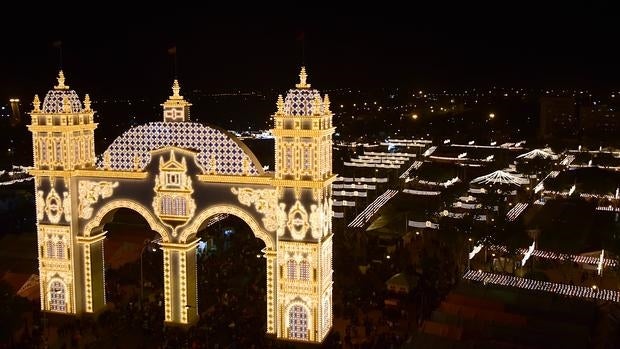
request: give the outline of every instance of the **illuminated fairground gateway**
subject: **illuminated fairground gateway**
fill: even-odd
[[[94,114],[88,94],[81,102],[77,93],[66,85],[63,71],[59,73],[57,85],[47,93],[42,104],[35,94],[30,128],[33,135],[34,167],[31,172],[35,179],[41,297],[42,310],[52,312],[73,314],[96,313],[105,307],[104,226],[119,208],[129,208],[145,218],[151,229],[161,234],[164,274],[165,322],[171,324],[192,324],[198,320],[198,306],[196,255],[197,235],[211,216],[223,213],[235,215],[247,223],[255,235],[265,243],[267,306],[267,333],[284,339],[321,342],[332,327],[332,181],[332,115],[327,94],[324,98],[306,82],[307,74],[302,67],[299,84],[284,97],[278,97],[273,130],[276,152],[275,173],[267,173],[247,147],[233,135],[222,129],[188,121],[190,104],[181,96],[178,81],[174,81],[172,95],[163,105],[163,122],[152,122],[130,129],[112,143],[97,164],[94,146]]]

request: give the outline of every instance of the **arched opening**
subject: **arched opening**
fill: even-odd
[[[264,347],[267,341],[265,337],[267,313],[266,280],[266,261],[261,251],[266,247],[265,242],[258,238],[245,220],[227,213],[218,213],[204,220],[196,236],[201,239],[197,249],[197,279],[198,287],[199,335],[213,344],[218,343],[222,348],[234,345],[241,347]]]
[[[81,252],[85,261],[83,289],[78,290],[78,295],[83,295],[86,313],[98,313],[98,321],[103,331],[117,332],[120,323],[128,341],[134,341],[150,347],[162,342],[162,324],[164,320],[163,269],[163,253],[160,248],[160,244],[167,240],[166,229],[156,221],[152,213],[143,206],[132,201],[122,200],[114,200],[103,206],[84,227],[83,236],[77,236]],[[117,345],[117,339],[109,336],[97,337],[97,346],[110,347]]]
[[[163,259],[159,243],[161,239],[160,234],[152,229],[146,219],[140,213],[128,208],[119,208],[109,212],[102,220],[102,228],[106,235],[103,245],[103,254],[105,283],[105,300],[108,305],[108,309],[127,309],[133,314],[143,316],[142,312],[133,311],[152,307],[163,303],[161,292],[163,285]],[[163,321],[163,317],[158,320],[158,326]]]

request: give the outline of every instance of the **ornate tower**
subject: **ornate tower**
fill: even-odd
[[[31,116],[31,123],[28,127],[33,136],[33,169],[29,172],[35,177],[36,209],[38,234],[41,304],[42,310],[65,313],[76,313],[81,311],[82,304],[76,301],[76,286],[80,283],[81,268],[76,259],[74,235],[72,231],[78,228],[71,216],[77,213],[77,193],[73,192],[72,178],[76,169],[92,169],[95,163],[94,140],[94,131],[97,126],[93,120],[94,112],[90,106],[90,99],[87,94],[82,105],[76,92],[65,85],[64,73],[60,71],[58,77],[58,84],[44,96],[43,105],[35,94]]]
[[[322,98],[319,92],[308,85],[306,70],[303,66],[299,75],[300,81],[295,88],[288,91],[286,98],[278,97],[277,110],[274,115],[275,159],[276,166],[274,183],[278,196],[278,261],[279,265],[277,283],[277,337],[295,340],[321,342],[332,327],[332,214],[331,185],[335,177],[332,173],[332,117],[328,95]]]
[[[180,94],[180,86],[176,78],[173,83],[172,89],[173,93],[166,102],[162,104],[164,117],[164,122],[178,122],[189,121],[190,112],[190,108],[191,104],[183,98]]]

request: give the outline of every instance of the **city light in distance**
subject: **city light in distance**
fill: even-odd
[[[15,103],[20,101],[19,99],[13,98],[8,100],[10,101],[8,102],[12,103]]]
[[[412,117],[412,119],[416,120],[418,118],[418,114],[413,114]]]
[[[489,113],[489,118],[492,119],[496,116],[495,115],[494,113]]]

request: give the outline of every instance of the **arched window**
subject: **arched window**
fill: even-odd
[[[292,145],[288,144],[285,144],[284,151],[284,164],[283,169],[288,172],[290,172],[293,167],[293,149]]]
[[[309,146],[307,146],[303,148],[303,170],[308,171],[312,170],[311,169],[312,161],[312,154],[311,150]]]
[[[62,241],[58,241],[57,243],[56,241],[56,258],[64,259],[65,257],[65,246],[63,242]]]
[[[178,215],[179,210],[178,203],[178,197],[173,197],[171,201],[171,211],[168,213],[174,215]]]
[[[304,307],[299,305],[295,305],[290,308],[289,313],[289,339],[308,340],[308,315]]]
[[[186,216],[187,214],[187,207],[185,198],[180,198],[179,196],[179,205],[180,215]]]
[[[297,263],[295,260],[288,260],[287,265],[287,279],[291,280],[296,279]]]
[[[309,280],[310,278],[310,265],[308,261],[306,260],[302,260],[300,263],[300,279],[303,280]]]
[[[53,241],[49,240],[48,240],[46,245],[46,257],[49,258],[55,258],[55,247]]]
[[[42,164],[47,164],[48,160],[48,153],[47,142],[45,138],[42,138],[40,142],[40,147],[41,160]]]
[[[53,143],[55,143],[55,158],[57,163],[62,163],[63,161],[63,157],[62,144],[61,140],[57,140]]]
[[[185,198],[178,196],[177,195],[174,199],[174,205],[175,209],[174,214],[176,215],[185,216],[186,214],[186,205]]]
[[[62,312],[66,312],[67,310],[65,296],[66,291],[64,286],[61,282],[56,280],[51,283],[49,293],[49,302],[51,311]]]
[[[162,197],[161,202],[161,213],[165,215],[168,215],[172,213],[172,199],[170,196],[166,195]]]

